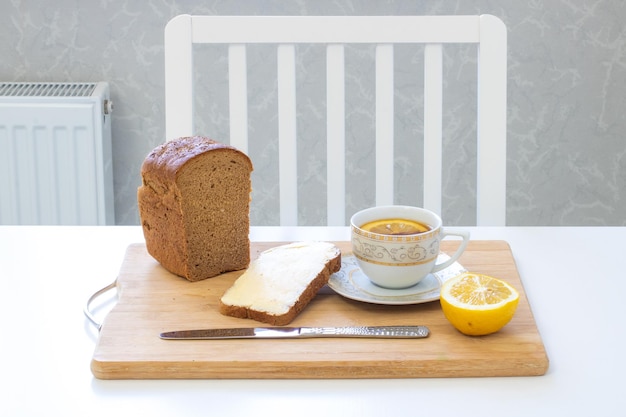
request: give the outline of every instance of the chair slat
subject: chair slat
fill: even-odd
[[[248,153],[248,113],[247,90],[247,73],[246,46],[242,44],[229,45],[229,107],[230,129],[230,144],[245,153]]]
[[[376,205],[391,205],[394,201],[394,88],[394,62],[393,45],[387,44],[376,45],[376,73],[375,78],[376,88],[376,130],[375,134],[376,140]]]
[[[346,224],[345,215],[345,61],[343,45],[328,45],[327,50],[327,160],[327,222],[329,226],[342,226]]]
[[[183,15],[169,21],[165,30],[164,52],[165,58],[165,73],[166,133],[165,140],[172,140],[179,137],[193,135],[193,120],[194,113],[193,104],[193,87],[192,16]]]
[[[479,46],[478,67],[478,107],[477,182],[477,225],[485,226],[502,226],[506,224],[506,135],[507,83],[507,32],[503,22],[494,16],[483,14],[480,18],[481,26],[481,42]]]
[[[297,149],[296,96],[295,45],[280,44],[277,49],[278,107],[279,162],[280,208],[280,224],[286,226],[297,226],[298,204],[297,181]]]
[[[424,51],[424,174],[423,206],[441,215],[442,191],[442,67],[442,44],[426,44]]]
[[[429,16],[194,16],[193,41],[199,43],[283,43],[287,39],[292,43],[319,43],[328,44],[339,43],[343,44],[362,43],[372,44],[385,43],[474,43],[479,41],[478,16],[434,16]]]

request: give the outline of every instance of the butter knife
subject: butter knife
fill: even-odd
[[[160,339],[171,340],[199,340],[222,339],[240,339],[257,338],[266,339],[330,337],[388,338],[424,338],[429,336],[429,329],[425,326],[351,326],[347,327],[266,327],[244,328],[205,329],[195,330],[183,330],[160,333]]]

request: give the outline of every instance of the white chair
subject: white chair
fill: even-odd
[[[326,44],[327,71],[327,154],[328,184],[328,225],[345,225],[345,195],[344,44],[361,43],[376,44],[376,205],[393,204],[394,70],[394,44],[405,43],[425,44],[424,117],[424,175],[424,207],[441,214],[442,187],[442,43],[472,43],[478,45],[477,196],[477,225],[504,226],[506,217],[507,32],[503,22],[494,16],[341,16],[202,16],[180,15],[170,21],[165,28],[165,57],[166,139],[194,134],[193,103],[192,45],[205,43],[228,44],[230,127],[230,143],[246,153],[248,148],[246,44],[261,43],[278,45],[278,115],[280,191],[280,225],[297,225],[296,108],[295,43]]]

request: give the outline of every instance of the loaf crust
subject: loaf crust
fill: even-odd
[[[148,252],[166,269],[191,281],[196,281],[212,277],[228,271],[244,269],[250,263],[249,214],[252,164],[248,156],[235,148],[204,137],[194,136],[166,142],[153,150],[145,159],[141,168],[142,184],[138,190],[138,207]]]
[[[318,274],[312,279],[306,287],[293,302],[288,311],[282,314],[277,314],[248,306],[231,304],[224,301],[228,292],[220,300],[220,310],[221,314],[240,318],[247,318],[277,326],[289,324],[311,301],[322,287],[327,284],[331,275],[341,269],[341,251],[333,245],[333,254],[319,270]],[[251,266],[256,262],[260,262],[256,259]],[[281,291],[278,287],[275,291]]]

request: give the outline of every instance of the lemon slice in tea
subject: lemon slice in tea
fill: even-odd
[[[388,235],[409,235],[422,233],[431,229],[429,226],[413,220],[397,219],[384,219],[380,220],[377,220],[367,223],[360,228],[373,233]]]

